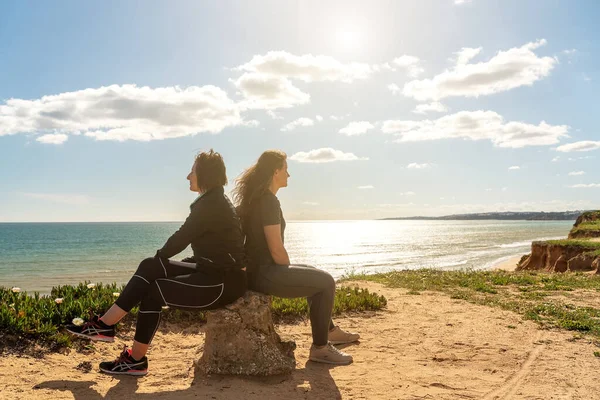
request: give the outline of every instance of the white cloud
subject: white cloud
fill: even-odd
[[[448,111],[447,107],[441,103],[439,102],[431,102],[433,103],[418,104],[413,111],[413,113],[421,114],[425,114],[425,113],[430,111],[437,112],[444,112]]]
[[[47,144],[61,144],[67,141],[69,137],[65,134],[46,134],[36,138],[36,141]]]
[[[407,191],[409,192],[404,192],[398,194],[401,196],[412,196],[416,195],[416,193],[411,191]]]
[[[565,125],[550,125],[543,121],[538,126],[521,122],[505,122],[502,116],[492,111],[480,111],[463,111],[442,117],[436,120],[407,121],[397,120],[384,121],[382,127],[383,133],[392,133],[398,136],[397,142],[406,142],[436,140],[452,138],[458,138],[474,140],[491,140],[497,147],[518,148],[529,146],[539,146],[556,144],[561,137],[566,137],[569,127]]]
[[[511,170],[520,170],[520,166],[512,166],[507,169]]]
[[[321,115],[317,115],[316,118],[318,122],[319,120],[319,122],[323,120],[323,117]]]
[[[393,83],[391,84],[390,84],[386,87],[393,93],[391,94],[396,95],[402,93],[402,89],[397,85]]]
[[[576,142],[567,144],[559,146],[556,150],[562,152],[582,152],[595,150],[600,149],[600,141],[580,141]]]
[[[279,108],[290,108],[299,105],[310,103],[310,95],[302,91],[291,83],[289,79],[281,77],[255,73],[246,73],[235,80],[231,80],[244,97],[246,99],[241,103],[241,107],[245,109],[262,109],[273,110]]]
[[[568,174],[570,176],[581,176],[585,174],[585,171],[573,171]]]
[[[472,0],[454,0],[454,4],[456,5],[460,5],[465,4],[472,2]]]
[[[595,157],[589,156],[583,156],[581,157],[570,157],[569,156],[568,161],[576,161],[589,159],[593,159]]]
[[[364,121],[359,121],[355,122],[351,122],[345,127],[339,130],[338,132],[349,136],[353,136],[360,135],[365,133],[369,130],[373,129],[374,127],[370,122]]]
[[[427,163],[409,163],[406,168],[411,169],[426,169],[431,167],[435,164]]]
[[[488,61],[471,64],[466,62],[479,53],[480,49],[463,48],[458,54],[457,64],[450,70],[446,70],[430,79],[408,81],[404,86],[403,91],[404,96],[412,97],[420,101],[437,100],[453,96],[477,97],[505,91],[522,86],[528,86],[548,75],[558,61],[551,57],[539,57],[532,51],[547,43],[544,39],[529,43],[517,48],[512,48],[506,51],[500,51]]]
[[[554,162],[558,162],[560,160],[560,156],[557,156],[555,157],[550,161]]]
[[[458,52],[455,53],[456,57],[455,61],[457,65],[466,65],[466,64],[480,53],[482,49],[481,47],[477,48],[463,48]]]
[[[363,186],[358,186],[357,188],[362,190],[369,189],[374,189],[374,186],[370,185],[367,185]]]
[[[255,55],[252,60],[234,69],[250,73],[258,73],[274,77],[298,79],[305,82],[328,81],[332,81],[351,82],[355,80],[369,78],[374,71],[369,64],[353,62],[349,63],[343,63],[330,56],[306,54],[299,56],[283,51],[271,51],[263,55]]]
[[[296,161],[303,163],[323,163],[339,161],[346,161],[369,160],[365,157],[358,157],[352,153],[345,153],[339,150],[336,150],[332,148],[321,148],[319,149],[315,149],[308,152],[298,152],[291,156],[290,159]]]
[[[312,206],[317,206],[320,204],[317,202],[306,201],[301,204]]]
[[[18,194],[29,198],[38,199],[51,202],[72,205],[84,205],[90,203],[90,197],[86,195],[74,194],[60,194],[40,193],[36,193],[24,192]]]
[[[569,187],[574,188],[600,188],[600,183],[594,183],[592,184],[580,184],[572,185]]]
[[[285,125],[285,126],[281,128],[281,131],[291,131],[300,126],[306,127],[307,126],[312,126],[314,125],[314,121],[312,119],[303,117],[295,120]]]
[[[420,65],[420,61],[418,57],[407,55],[403,55],[398,57],[393,60],[393,64],[402,68],[405,68],[407,72],[409,77],[415,78],[425,71]]]
[[[184,89],[177,87],[154,88],[131,85],[112,85],[110,86],[64,93],[44,97],[34,100],[10,99],[0,106],[0,136],[19,133],[50,134],[84,134],[97,140],[108,140],[123,141],[128,140],[149,141],[188,136],[203,132],[218,133],[227,127],[243,123],[238,106],[231,100],[223,90],[214,86],[190,87]],[[62,136],[52,139],[45,138],[40,140],[62,140]]]

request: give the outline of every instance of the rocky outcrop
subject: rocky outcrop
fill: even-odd
[[[575,244],[564,244],[548,242],[532,242],[532,253],[524,257],[520,260],[516,270],[544,270],[550,272],[585,271],[589,271],[596,270],[599,265],[600,256],[595,255],[587,247]]]
[[[199,371],[206,374],[250,375],[255,376],[269,376],[289,373],[294,370],[296,363],[294,355],[295,342],[282,342],[279,336],[275,331],[272,319],[270,305],[271,301],[270,297],[249,290],[244,296],[233,303],[221,309],[207,312],[206,337],[203,349],[198,350],[202,355],[195,365]]]
[[[590,211],[582,214],[578,217],[570,232],[568,236],[569,239],[594,238],[600,238],[600,211]]]

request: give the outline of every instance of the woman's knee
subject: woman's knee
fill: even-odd
[[[164,276],[164,272],[162,272],[162,268],[158,259],[153,257],[149,257],[141,261],[137,269],[136,274],[145,277],[150,277],[154,279]]]

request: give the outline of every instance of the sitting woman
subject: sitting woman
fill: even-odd
[[[140,304],[132,350],[126,348],[115,361],[100,363],[100,371],[111,374],[146,375],[148,366],[146,354],[149,345],[159,325],[162,306],[186,310],[208,310],[218,308],[233,302],[245,293],[247,285],[245,268],[243,264],[244,256],[243,235],[239,219],[232,204],[224,192],[223,186],[227,184],[226,169],[221,155],[212,150],[198,154],[187,178],[190,182],[190,190],[201,194],[191,205],[191,212],[179,230],[172,235],[154,257],[143,260],[112,307],[101,317],[95,316],[89,321],[80,326],[68,325],[67,330],[76,336],[98,341],[114,342],[115,326],[134,306]],[[191,245],[195,263],[168,260]]]
[[[359,340],[359,335],[346,332],[335,326],[331,319],[335,293],[335,281],[329,273],[307,265],[299,265],[291,264],[284,243],[284,233],[286,225],[276,194],[280,188],[286,187],[289,175],[287,169],[286,154],[279,151],[266,151],[260,157],[257,163],[246,170],[237,180],[234,195],[238,211],[246,237],[245,247],[248,260],[248,283],[249,289],[267,294],[285,298],[307,297],[309,304],[313,343],[310,350],[310,360],[318,362],[334,364],[350,364],[353,357],[339,350],[332,345],[353,342]]]

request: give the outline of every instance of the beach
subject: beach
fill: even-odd
[[[435,292],[424,292],[416,296],[403,289],[391,289],[373,282],[347,282],[343,285],[357,285],[386,296],[389,305],[384,311],[349,315],[336,319],[339,325],[362,335],[360,343],[345,346],[345,350],[354,356],[354,363],[349,366],[328,366],[307,361],[310,342],[310,327],[308,323],[277,326],[282,336],[297,341],[296,370],[289,376],[266,378],[252,378],[195,375],[193,364],[202,348],[204,337],[201,327],[162,326],[149,351],[150,374],[140,379],[129,377],[116,378],[97,372],[97,362],[115,357],[125,343],[130,343],[133,332],[118,336],[114,344],[100,343],[84,353],[71,350],[42,357],[7,355],[0,358],[0,390],[4,399],[36,399],[42,398],[63,399],[153,398],[264,399],[583,399],[599,399],[600,383],[594,375],[599,359],[593,355],[598,348],[591,339],[563,330],[541,330],[537,324],[511,312],[473,304]],[[93,365],[90,372],[81,371],[78,366],[88,361]]]

